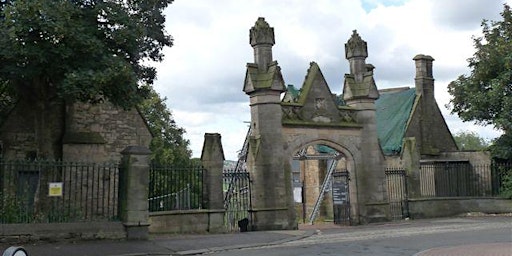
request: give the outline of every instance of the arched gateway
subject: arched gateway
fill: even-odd
[[[317,64],[312,61],[299,95],[294,95],[293,90],[287,90],[277,63],[272,57],[272,47],[275,43],[273,30],[263,18],[258,18],[254,27],[250,28],[250,43],[254,50],[254,63],[248,63],[243,91],[250,97],[251,117],[251,132],[248,149],[247,166],[252,178],[252,210],[250,215],[252,230],[297,229],[297,218],[294,206],[292,178],[292,156],[311,145],[322,145],[341,153],[344,157],[350,180],[351,219],[356,223],[366,223],[390,218],[386,195],[384,158],[378,142],[376,128],[375,101],[380,97],[373,78],[373,65],[365,63],[367,52],[367,45],[355,31],[345,45],[346,57],[350,64],[350,74],[345,75],[342,100],[332,94]]]

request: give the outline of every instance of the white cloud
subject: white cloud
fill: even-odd
[[[242,146],[248,128],[244,121],[249,121],[249,99],[242,91],[246,62],[253,62],[253,53],[249,43],[249,31],[258,17],[264,17],[275,30],[276,44],[273,48],[273,57],[279,62],[286,83],[301,87],[310,61],[318,63],[332,91],[341,94],[344,74],[349,72],[343,46],[355,28],[368,44],[369,55],[367,62],[376,66],[375,75],[378,88],[414,86],[414,63],[411,59],[418,53],[432,55],[436,60],[434,64],[434,75],[436,79],[436,98],[452,132],[473,129],[483,136],[495,137],[500,134],[491,128],[484,128],[461,122],[443,106],[449,101],[447,84],[469,70],[466,61],[474,52],[471,36],[480,34],[480,23],[482,19],[500,19],[499,13],[502,9],[502,1],[406,0],[321,0],[317,1],[297,0],[261,0],[253,1],[219,0],[214,2],[206,0],[175,1],[166,11],[167,17],[166,29],[175,39],[173,47],[165,50],[165,61],[157,64],[158,76],[155,87],[159,93],[168,98],[168,105],[172,110],[177,123],[187,131],[186,138],[190,140],[194,156],[199,158],[205,133],[221,133],[226,159],[236,159],[236,153]]]

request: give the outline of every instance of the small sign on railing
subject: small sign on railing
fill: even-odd
[[[49,185],[49,196],[52,197],[59,197],[63,195],[63,183],[61,182],[50,182]]]

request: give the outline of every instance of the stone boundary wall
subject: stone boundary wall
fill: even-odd
[[[78,222],[74,223],[40,223],[18,224],[0,224],[0,242],[24,242],[44,240],[48,241],[75,240],[109,239],[122,239],[126,237],[125,228],[121,222]]]
[[[150,225],[149,228],[149,232],[153,234],[162,233],[174,234],[209,233],[222,233],[226,232],[226,228],[224,226],[224,209],[220,210],[197,210],[175,211],[166,211],[150,213],[149,220]]]
[[[414,219],[419,219],[443,217],[452,217],[461,214],[473,212],[478,212],[492,214],[512,213],[512,200],[510,199],[490,197],[488,198],[477,198],[473,197],[459,198],[446,197],[444,198],[436,198],[414,199],[409,199],[409,209],[410,217]]]

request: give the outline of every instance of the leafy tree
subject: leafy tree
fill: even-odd
[[[486,140],[478,136],[479,135],[474,132],[468,131],[464,132],[460,132],[456,134],[455,134],[454,138],[459,149],[462,150],[484,150],[488,148],[489,144]]]
[[[161,98],[159,94],[152,89],[150,89],[148,98],[139,105],[139,109],[147,121],[150,130],[154,137],[151,142],[150,147],[152,154],[153,161],[159,164],[164,165],[186,166],[191,165],[191,151],[188,147],[189,145],[189,141],[183,138],[185,130],[177,125],[165,103],[166,98]]]
[[[472,57],[468,59],[469,65],[471,71],[469,75],[462,75],[448,85],[448,90],[452,97],[449,104],[452,108],[452,113],[456,113],[463,121],[474,121],[481,124],[488,125],[492,125],[496,128],[504,131],[503,137],[495,141],[493,148],[497,147],[508,152],[512,152],[512,140],[508,139],[512,133],[512,13],[510,8],[506,3],[501,14],[503,20],[497,21],[482,21],[482,28],[483,36],[473,38],[474,46],[477,50]],[[492,155],[495,157],[503,157],[506,155]],[[512,157],[509,153],[507,157]]]
[[[14,92],[12,87],[8,85],[9,84],[5,81],[0,80],[0,124],[1,126],[7,116],[14,105],[17,99],[15,92]]]
[[[52,158],[60,157],[52,124],[61,122],[65,104],[77,101],[95,103],[107,100],[123,108],[130,108],[135,106],[148,96],[148,89],[139,84],[152,84],[156,74],[155,68],[148,66],[149,61],[161,61],[163,57],[161,51],[163,47],[172,45],[172,39],[164,30],[165,17],[162,12],[173,0],[42,0],[0,0],[0,69],[0,81],[3,81],[17,93],[20,104],[28,104],[34,111],[36,141],[38,145],[39,157]]]

